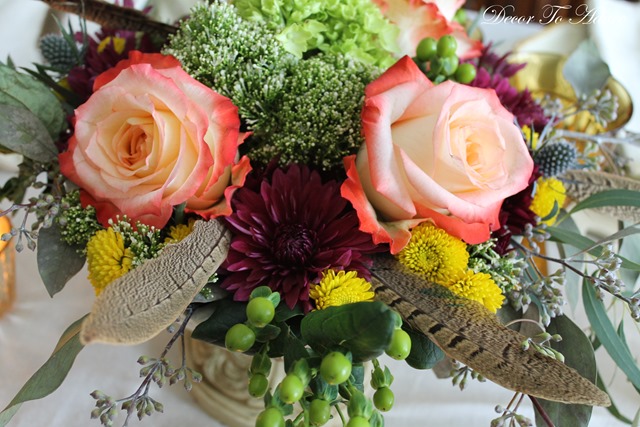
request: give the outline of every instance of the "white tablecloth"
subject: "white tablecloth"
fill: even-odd
[[[90,310],[94,295],[83,273],[70,282],[62,292],[50,299],[38,276],[34,253],[27,251],[18,255],[17,300],[13,310],[0,319],[0,407],[4,407],[26,381],[45,361],[65,328]],[[88,394],[97,388],[117,398],[131,394],[139,385],[137,358],[141,355],[159,356],[168,338],[166,333],[147,343],[131,347],[92,345],[81,352],[64,384],[53,394],[39,401],[25,403],[9,425],[18,427],[55,426],[77,427],[98,426],[99,422],[88,420],[94,401]],[[386,425],[392,427],[421,426],[448,427],[486,427],[496,415],[492,410],[498,404],[506,406],[513,394],[490,383],[471,382],[464,392],[452,387],[448,380],[437,380],[431,371],[422,372],[409,369],[406,364],[384,359],[390,366],[396,379],[392,387],[396,394],[396,403],[392,411],[385,415]],[[0,0],[0,59],[10,53],[17,65],[26,66],[37,58],[34,47],[48,8],[39,2],[22,0]],[[164,404],[165,412],[142,420],[141,426],[220,426],[199,408],[179,385],[154,390],[151,395]],[[638,396],[622,378],[622,373],[613,374],[604,354],[598,351],[598,356],[606,366],[605,381],[609,382],[615,377],[612,388],[617,403],[628,417],[632,417],[640,406]],[[506,29],[496,27],[488,28],[487,40],[504,39],[507,46],[539,29],[525,26],[510,26]],[[612,418],[603,408],[595,408],[592,425],[598,427],[616,427],[625,425]],[[531,404],[525,400],[523,414],[532,416]],[[7,172],[0,174],[0,183],[8,178]],[[631,344],[637,355],[640,347]],[[164,4],[175,7],[175,2],[168,1]],[[174,354],[173,361],[179,363],[179,357]],[[136,420],[129,425],[138,425]]]

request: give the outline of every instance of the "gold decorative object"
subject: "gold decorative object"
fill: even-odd
[[[515,63],[524,63],[528,65],[511,78],[511,83],[517,90],[529,89],[535,99],[541,99],[545,94],[557,98],[567,105],[575,102],[577,98],[575,93],[569,82],[564,78],[562,71],[567,57],[560,55],[548,53],[522,52],[510,55],[509,61]],[[618,81],[611,77],[606,83],[605,88],[610,90],[614,96],[618,98],[619,105],[617,113],[617,119],[604,128],[595,123],[591,114],[586,112],[582,112],[565,120],[561,126],[567,129],[592,134],[597,134],[618,129],[625,125],[631,117],[633,108],[630,95]]]
[[[0,240],[0,316],[6,313],[13,305],[15,298],[15,253],[13,241],[6,242]],[[3,215],[0,219],[0,235],[10,232],[11,228],[10,219]]]

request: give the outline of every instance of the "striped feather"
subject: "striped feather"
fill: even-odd
[[[576,202],[580,202],[595,194],[609,190],[615,190],[619,189],[636,191],[640,193],[640,181],[635,179],[614,174],[596,171],[580,170],[568,170],[560,177],[565,187],[567,196]],[[640,222],[640,209],[633,206],[608,206],[593,209],[596,211],[613,217],[620,220],[626,220],[634,222]]]
[[[565,403],[609,406],[611,402],[607,394],[569,367],[532,349],[523,350],[521,343],[527,338],[500,324],[495,316],[479,303],[456,296],[442,286],[427,282],[410,272],[396,260],[389,256],[377,258],[372,271],[372,282],[377,298],[399,312],[410,325],[423,333],[441,348],[446,355],[463,363],[494,382],[508,389],[544,399]]]

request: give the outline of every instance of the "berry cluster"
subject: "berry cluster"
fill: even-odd
[[[436,84],[451,79],[464,84],[472,83],[476,76],[476,68],[470,63],[461,63],[456,53],[457,47],[457,41],[452,35],[446,35],[437,40],[431,37],[427,37],[420,42],[417,47],[416,56],[414,59],[417,64],[430,80]]]
[[[249,372],[248,390],[250,395],[264,400],[265,408],[256,419],[256,427],[299,427],[322,426],[331,419],[335,411],[347,427],[382,427],[384,423],[381,413],[390,410],[394,402],[394,394],[390,388],[393,378],[388,368],[381,368],[378,360],[374,358],[370,384],[375,391],[372,399],[363,394],[364,366],[355,359],[347,347],[332,348],[322,353],[305,347],[295,361],[285,358],[286,374],[278,384],[270,384],[269,377],[272,366],[269,352],[270,341],[261,339],[264,330],[272,326],[280,299],[280,295],[266,287],[259,287],[254,290],[246,307],[246,322],[232,325],[225,335],[225,345],[230,351],[254,352]],[[394,312],[394,329],[385,352],[395,360],[404,360],[409,356],[411,349],[411,338],[402,328],[402,318]],[[299,407],[298,413],[294,414],[295,406]],[[346,406],[346,415],[342,412]]]

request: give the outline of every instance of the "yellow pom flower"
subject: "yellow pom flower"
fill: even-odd
[[[536,149],[538,144],[539,134],[536,132],[532,132],[531,128],[528,126],[523,126],[522,128],[522,132],[525,140],[532,150]]]
[[[465,272],[458,275],[452,283],[446,287],[457,295],[476,301],[482,304],[488,309],[494,313],[502,306],[504,299],[500,288],[491,277],[488,273],[476,273],[471,270]]]
[[[119,233],[115,232],[111,227],[107,229],[98,231],[90,240],[87,245],[88,278],[95,289],[96,295],[99,295],[104,288],[111,282],[127,273],[131,268],[133,253],[129,248],[125,248],[123,236]]]
[[[535,214],[544,219],[542,223],[549,225],[553,225],[557,218],[560,208],[564,205],[566,198],[566,190],[562,182],[555,178],[550,177],[548,178],[540,177],[536,182],[536,190],[530,208]],[[553,216],[547,218],[553,211],[557,205],[556,212]]]
[[[317,309],[323,309],[332,306],[338,306],[346,304],[364,301],[372,301],[375,295],[371,288],[371,284],[367,281],[357,276],[357,271],[352,271],[348,272],[342,271],[336,272],[330,269],[324,272],[321,282],[311,288],[309,294],[310,298],[314,300]]]
[[[97,53],[102,53],[106,47],[112,44],[115,52],[119,54],[122,54],[126,46],[126,39],[121,37],[113,36],[108,36],[100,42],[97,48]]]
[[[168,244],[171,243],[178,243],[186,237],[192,232],[195,221],[194,219],[190,219],[188,224],[179,224],[175,226],[170,226],[169,230],[168,235],[165,239],[164,243]]]
[[[441,284],[446,285],[462,271],[467,269],[469,255],[466,249],[466,244],[461,240],[448,234],[443,230],[428,222],[424,222],[415,227],[412,231],[412,236],[408,244],[397,255],[399,261],[413,271],[421,275],[427,280]]]

